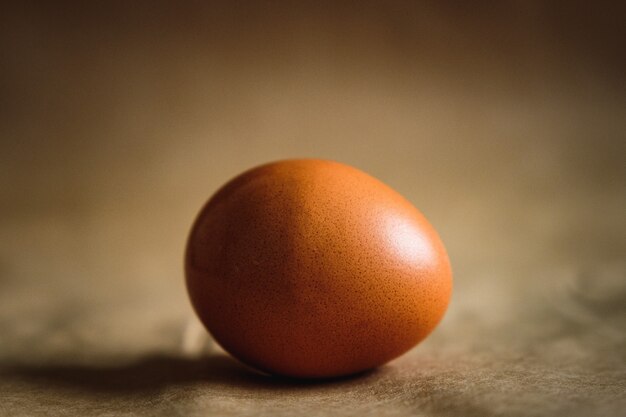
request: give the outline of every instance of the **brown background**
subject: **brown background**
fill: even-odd
[[[626,192],[626,81],[624,6],[609,3],[471,2],[255,2],[107,2],[91,6],[78,2],[2,4],[0,12],[0,415],[427,415],[432,416],[623,415],[626,405]],[[455,272],[455,295],[445,320],[429,339],[403,358],[365,376],[320,384],[302,384],[265,378],[246,371],[215,348],[207,353],[183,286],[182,253],[187,232],[202,203],[226,180],[255,164],[288,157],[322,157],[349,163],[378,177],[408,197],[435,224],[449,250]]]

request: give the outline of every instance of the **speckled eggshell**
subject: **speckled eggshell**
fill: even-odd
[[[368,174],[349,166],[331,161],[309,159],[282,161],[261,166],[245,172],[222,187],[202,209],[191,231],[186,252],[186,283],[193,307],[208,330],[224,349],[243,362],[262,371],[291,377],[314,378],[341,376],[377,367],[406,352],[429,334],[441,319],[449,302],[452,286],[451,270],[446,251],[436,232],[420,212],[398,193]]]

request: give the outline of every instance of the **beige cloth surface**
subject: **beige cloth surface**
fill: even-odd
[[[0,84],[0,400],[1,416],[177,416],[326,416],[626,416],[626,163],[626,111],[623,10],[612,4],[568,8],[529,2],[505,2],[498,5],[397,2],[286,4],[216,2],[84,5],[43,3],[2,5]],[[190,309],[183,284],[182,255],[187,232],[202,203],[220,185],[246,168],[271,160],[304,156],[334,159],[361,168],[391,185],[419,207],[438,229],[450,253],[455,275],[455,289],[450,310],[433,335],[405,356],[377,370],[353,378],[311,383],[272,379],[244,369],[209,342]]]

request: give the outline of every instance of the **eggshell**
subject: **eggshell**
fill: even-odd
[[[201,321],[224,349],[243,362],[265,372],[293,377],[312,378],[331,377],[357,373],[383,364],[409,350],[430,333],[441,319],[449,302],[452,286],[451,269],[446,251],[436,232],[420,212],[401,195],[368,174],[349,166],[331,161],[306,159],[281,161],[261,166],[245,172],[222,187],[202,209],[191,231],[186,252],[186,282],[192,304]]]

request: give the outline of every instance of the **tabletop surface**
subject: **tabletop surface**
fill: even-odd
[[[594,5],[593,10],[518,2],[468,8],[446,3],[384,2],[302,4],[214,2],[84,5],[61,2],[55,5],[13,3],[0,12],[0,87],[3,99],[0,105],[0,416],[481,416],[626,416],[626,140],[626,107],[623,11]],[[206,199],[223,183],[249,167],[272,160],[302,156],[333,159],[356,166],[381,179],[413,202],[438,230],[451,256],[455,287],[450,308],[435,332],[409,353],[380,368],[353,377],[327,381],[294,381],[260,375],[242,366],[213,344],[191,310],[184,286],[181,257],[191,222]]]

